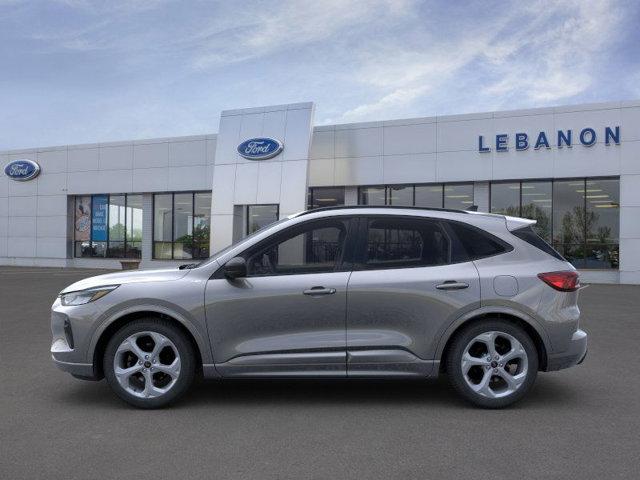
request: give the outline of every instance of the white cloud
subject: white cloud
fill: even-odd
[[[320,41],[337,40],[340,32],[359,26],[372,26],[374,22],[403,16],[414,2],[407,0],[353,0],[349,2],[342,0],[324,0],[320,2],[301,2],[297,0],[284,0],[277,3],[270,9],[262,9],[240,8],[236,11],[226,11],[231,22],[215,22],[195,34],[193,42],[199,50],[193,59],[193,65],[200,70],[257,58],[287,49]]]
[[[573,1],[554,6],[546,2],[540,2],[534,5],[528,13],[532,15],[538,14],[534,22],[526,25],[513,37],[500,40],[498,50],[505,45],[511,45],[511,52],[496,58],[488,54],[501,78],[484,89],[485,94],[506,96],[521,91],[532,101],[538,103],[558,102],[581,93],[589,88],[593,80],[593,69],[598,53],[615,38],[615,30],[621,18],[607,1]],[[558,22],[554,22],[554,18],[563,18],[563,12],[570,12],[570,16]]]
[[[540,1],[529,4],[518,3],[518,8],[507,9],[488,26],[472,18],[470,23],[461,25],[458,33],[445,38],[426,38],[420,48],[408,49],[403,42],[389,42],[382,48],[375,46],[362,55],[365,59],[362,66],[352,76],[372,89],[367,101],[345,111],[339,121],[354,121],[370,119],[375,115],[401,115],[407,106],[426,96],[440,96],[456,83],[469,82],[478,86],[476,97],[480,105],[507,104],[515,94],[523,101],[539,105],[563,101],[585,92],[593,82],[595,64],[599,53],[616,38],[616,29],[622,19],[609,1],[587,1],[573,0],[560,3]]]

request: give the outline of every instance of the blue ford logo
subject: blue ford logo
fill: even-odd
[[[4,171],[7,176],[12,179],[18,181],[26,181],[37,177],[40,172],[40,168],[39,164],[31,160],[25,159],[20,160],[15,160],[6,165]]]
[[[283,144],[277,140],[269,138],[253,138],[241,143],[237,148],[238,153],[243,157],[252,160],[262,160],[274,157],[280,153],[283,149]]]

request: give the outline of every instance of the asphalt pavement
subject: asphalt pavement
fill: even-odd
[[[87,270],[0,267],[0,479],[263,479],[529,479],[637,479],[640,475],[640,286],[593,285],[581,292],[582,326],[590,335],[589,355],[581,366],[556,373],[541,373],[529,397],[508,410],[492,411],[475,409],[460,400],[444,381],[199,381],[183,401],[168,410],[142,411],[129,407],[112,394],[105,382],[82,382],[56,369],[50,361],[49,308],[57,293],[68,284],[98,272]]]

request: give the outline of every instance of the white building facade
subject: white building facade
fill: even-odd
[[[410,205],[441,208],[467,208],[536,218],[538,232],[580,270],[585,282],[640,283],[640,100],[608,103],[348,124],[314,126],[314,103],[304,103],[226,111],[221,114],[218,134],[30,149],[0,152],[0,164],[5,167],[0,179],[0,265],[119,268],[121,259],[140,259],[143,268],[189,263],[200,259],[274,220],[308,208],[337,205]]]

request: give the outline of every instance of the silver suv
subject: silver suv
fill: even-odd
[[[128,403],[143,408],[161,407],[177,399],[188,389],[197,373],[207,378],[286,377],[433,377],[446,373],[457,393],[480,407],[501,408],[522,398],[533,385],[538,371],[553,371],[581,363],[587,352],[587,334],[579,328],[578,291],[580,287],[576,269],[534,233],[532,220],[462,211],[389,207],[341,207],[307,211],[272,224],[200,263],[169,269],[108,274],[82,280],[64,289],[52,306],[52,355],[55,365],[81,379],[106,379],[116,394]]]

